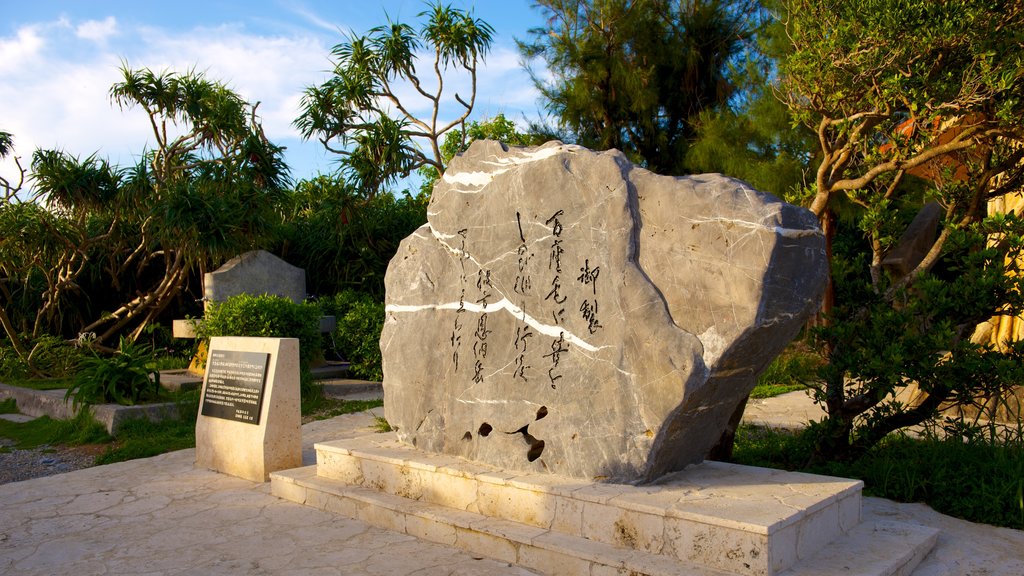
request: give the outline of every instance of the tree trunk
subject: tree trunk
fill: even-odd
[[[24,345],[7,313],[5,308],[0,307],[0,321],[18,357],[28,365],[33,374],[38,376],[39,374],[28,362],[29,352]]]

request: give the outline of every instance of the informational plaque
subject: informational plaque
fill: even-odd
[[[271,472],[299,467],[302,463],[299,354],[297,338],[212,337],[210,343],[201,407],[196,424],[196,466],[259,482],[266,482]]]
[[[211,348],[208,359],[208,372],[201,414],[206,416],[259,425],[270,353],[221,350]]]

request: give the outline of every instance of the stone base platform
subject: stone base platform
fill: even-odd
[[[552,475],[525,475],[449,456],[426,453],[398,442],[392,433],[317,444],[317,465],[271,474],[272,493],[280,497],[549,574],[737,575],[754,576],[831,574],[884,576],[909,574],[933,546],[938,531],[926,527],[895,523],[861,524],[861,482],[843,479],[711,462],[702,463],[666,477],[655,485],[637,486],[589,482]]]

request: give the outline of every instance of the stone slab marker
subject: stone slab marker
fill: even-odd
[[[204,275],[204,297],[207,303],[212,301],[222,302],[235,295],[242,294],[268,294],[288,298],[297,303],[302,303],[306,296],[305,270],[292,265],[272,254],[263,250],[255,250],[238,255],[231,259],[215,271]]]
[[[703,459],[721,436],[733,414],[755,384],[756,375],[783,349],[817,307],[827,278],[824,243],[814,215],[720,174],[681,178],[658,176],[632,165],[617,151],[599,153],[555,142],[536,148],[508,149],[495,142],[477,142],[453,162],[433,193],[427,223],[403,242],[387,270],[386,324],[381,338],[386,416],[401,440],[425,450],[461,456],[510,469],[629,483],[645,482]]]
[[[211,341],[196,427],[196,465],[259,482],[267,481],[271,472],[297,467],[302,465],[298,340],[293,338],[213,337]]]

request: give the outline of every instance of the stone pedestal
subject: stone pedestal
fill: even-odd
[[[267,481],[271,472],[301,466],[301,426],[298,340],[293,338],[216,337],[211,339],[210,350],[196,430],[196,465],[259,482]],[[262,386],[256,386],[261,372],[254,366],[265,361]],[[212,387],[211,374],[218,384]],[[216,376],[220,368],[222,377]]]
[[[317,444],[317,465],[272,474],[272,491],[276,496],[549,574],[735,575],[756,576],[841,573],[868,576],[908,574],[933,546],[938,531],[930,528],[892,523],[861,524],[861,482],[852,480],[711,462],[695,465],[645,486],[599,483],[562,476],[510,471],[452,456],[428,453],[398,442],[392,433]]]

